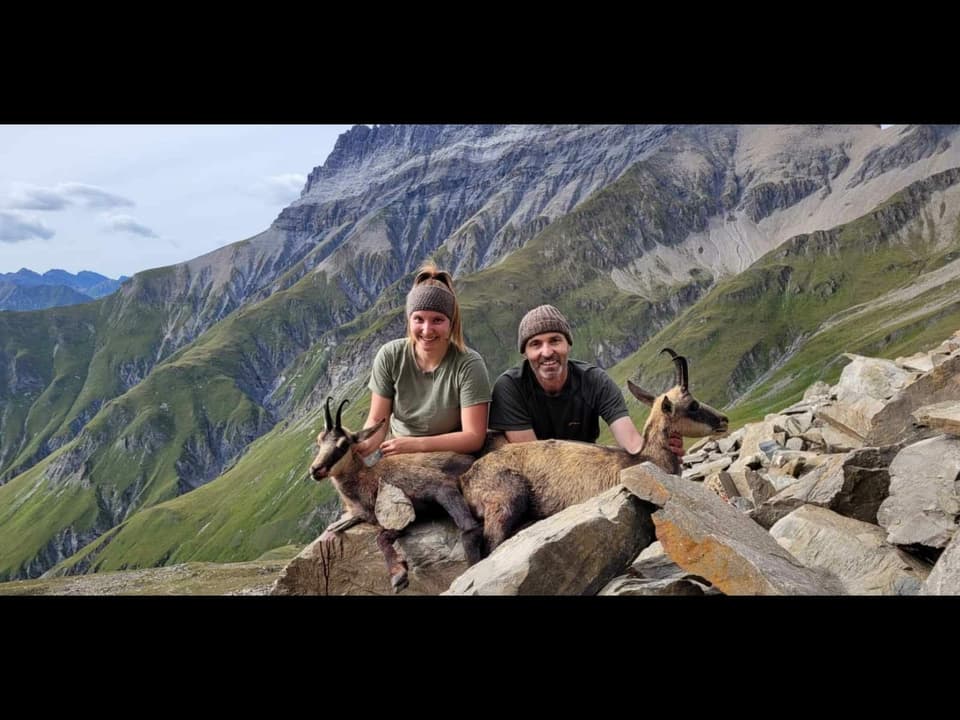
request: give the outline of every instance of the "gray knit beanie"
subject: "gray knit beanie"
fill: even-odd
[[[572,335],[569,323],[562,313],[555,306],[544,304],[529,311],[521,320],[518,330],[518,345],[520,353],[524,353],[525,345],[530,338],[541,333],[552,332],[562,333],[566,338],[569,344],[573,344]]]
[[[447,288],[435,285],[420,284],[416,286],[408,293],[406,301],[406,316],[408,317],[416,311],[430,311],[439,312],[447,316],[452,322],[455,308],[455,297]]]

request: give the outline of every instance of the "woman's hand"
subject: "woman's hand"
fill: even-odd
[[[360,456],[361,458],[365,457],[377,449],[380,443],[378,437],[379,433],[377,433],[363,442],[356,443],[352,448],[353,452]]]
[[[383,442],[380,446],[384,456],[396,455],[396,454],[420,452],[423,451],[421,438],[405,436],[392,438]]]

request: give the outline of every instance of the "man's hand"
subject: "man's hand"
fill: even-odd
[[[668,449],[675,454],[681,461],[684,455],[683,438],[679,434],[671,433],[668,438]]]

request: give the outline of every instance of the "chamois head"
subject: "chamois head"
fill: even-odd
[[[686,358],[676,354],[671,348],[664,348],[661,352],[670,353],[676,368],[675,386],[656,398],[628,380],[627,385],[633,395],[639,400],[653,409],[651,416],[660,411],[673,432],[686,437],[701,437],[726,432],[728,427],[728,418],[717,410],[695,399],[689,392],[688,369]]]
[[[328,396],[325,406],[325,430],[317,436],[316,443],[318,447],[318,452],[310,468],[310,474],[314,480],[319,481],[330,475],[336,475],[342,460],[347,456],[352,446],[367,439],[380,429],[386,420],[382,419],[373,426],[356,433],[342,427],[341,420],[342,410],[349,401],[345,399],[340,404],[337,410],[335,424],[331,418],[330,403],[332,398]]]

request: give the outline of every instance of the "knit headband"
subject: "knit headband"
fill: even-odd
[[[416,286],[408,293],[406,303],[406,313],[407,317],[418,311],[432,311],[444,314],[452,321],[455,307],[455,297],[448,289],[434,285],[421,284]]]

